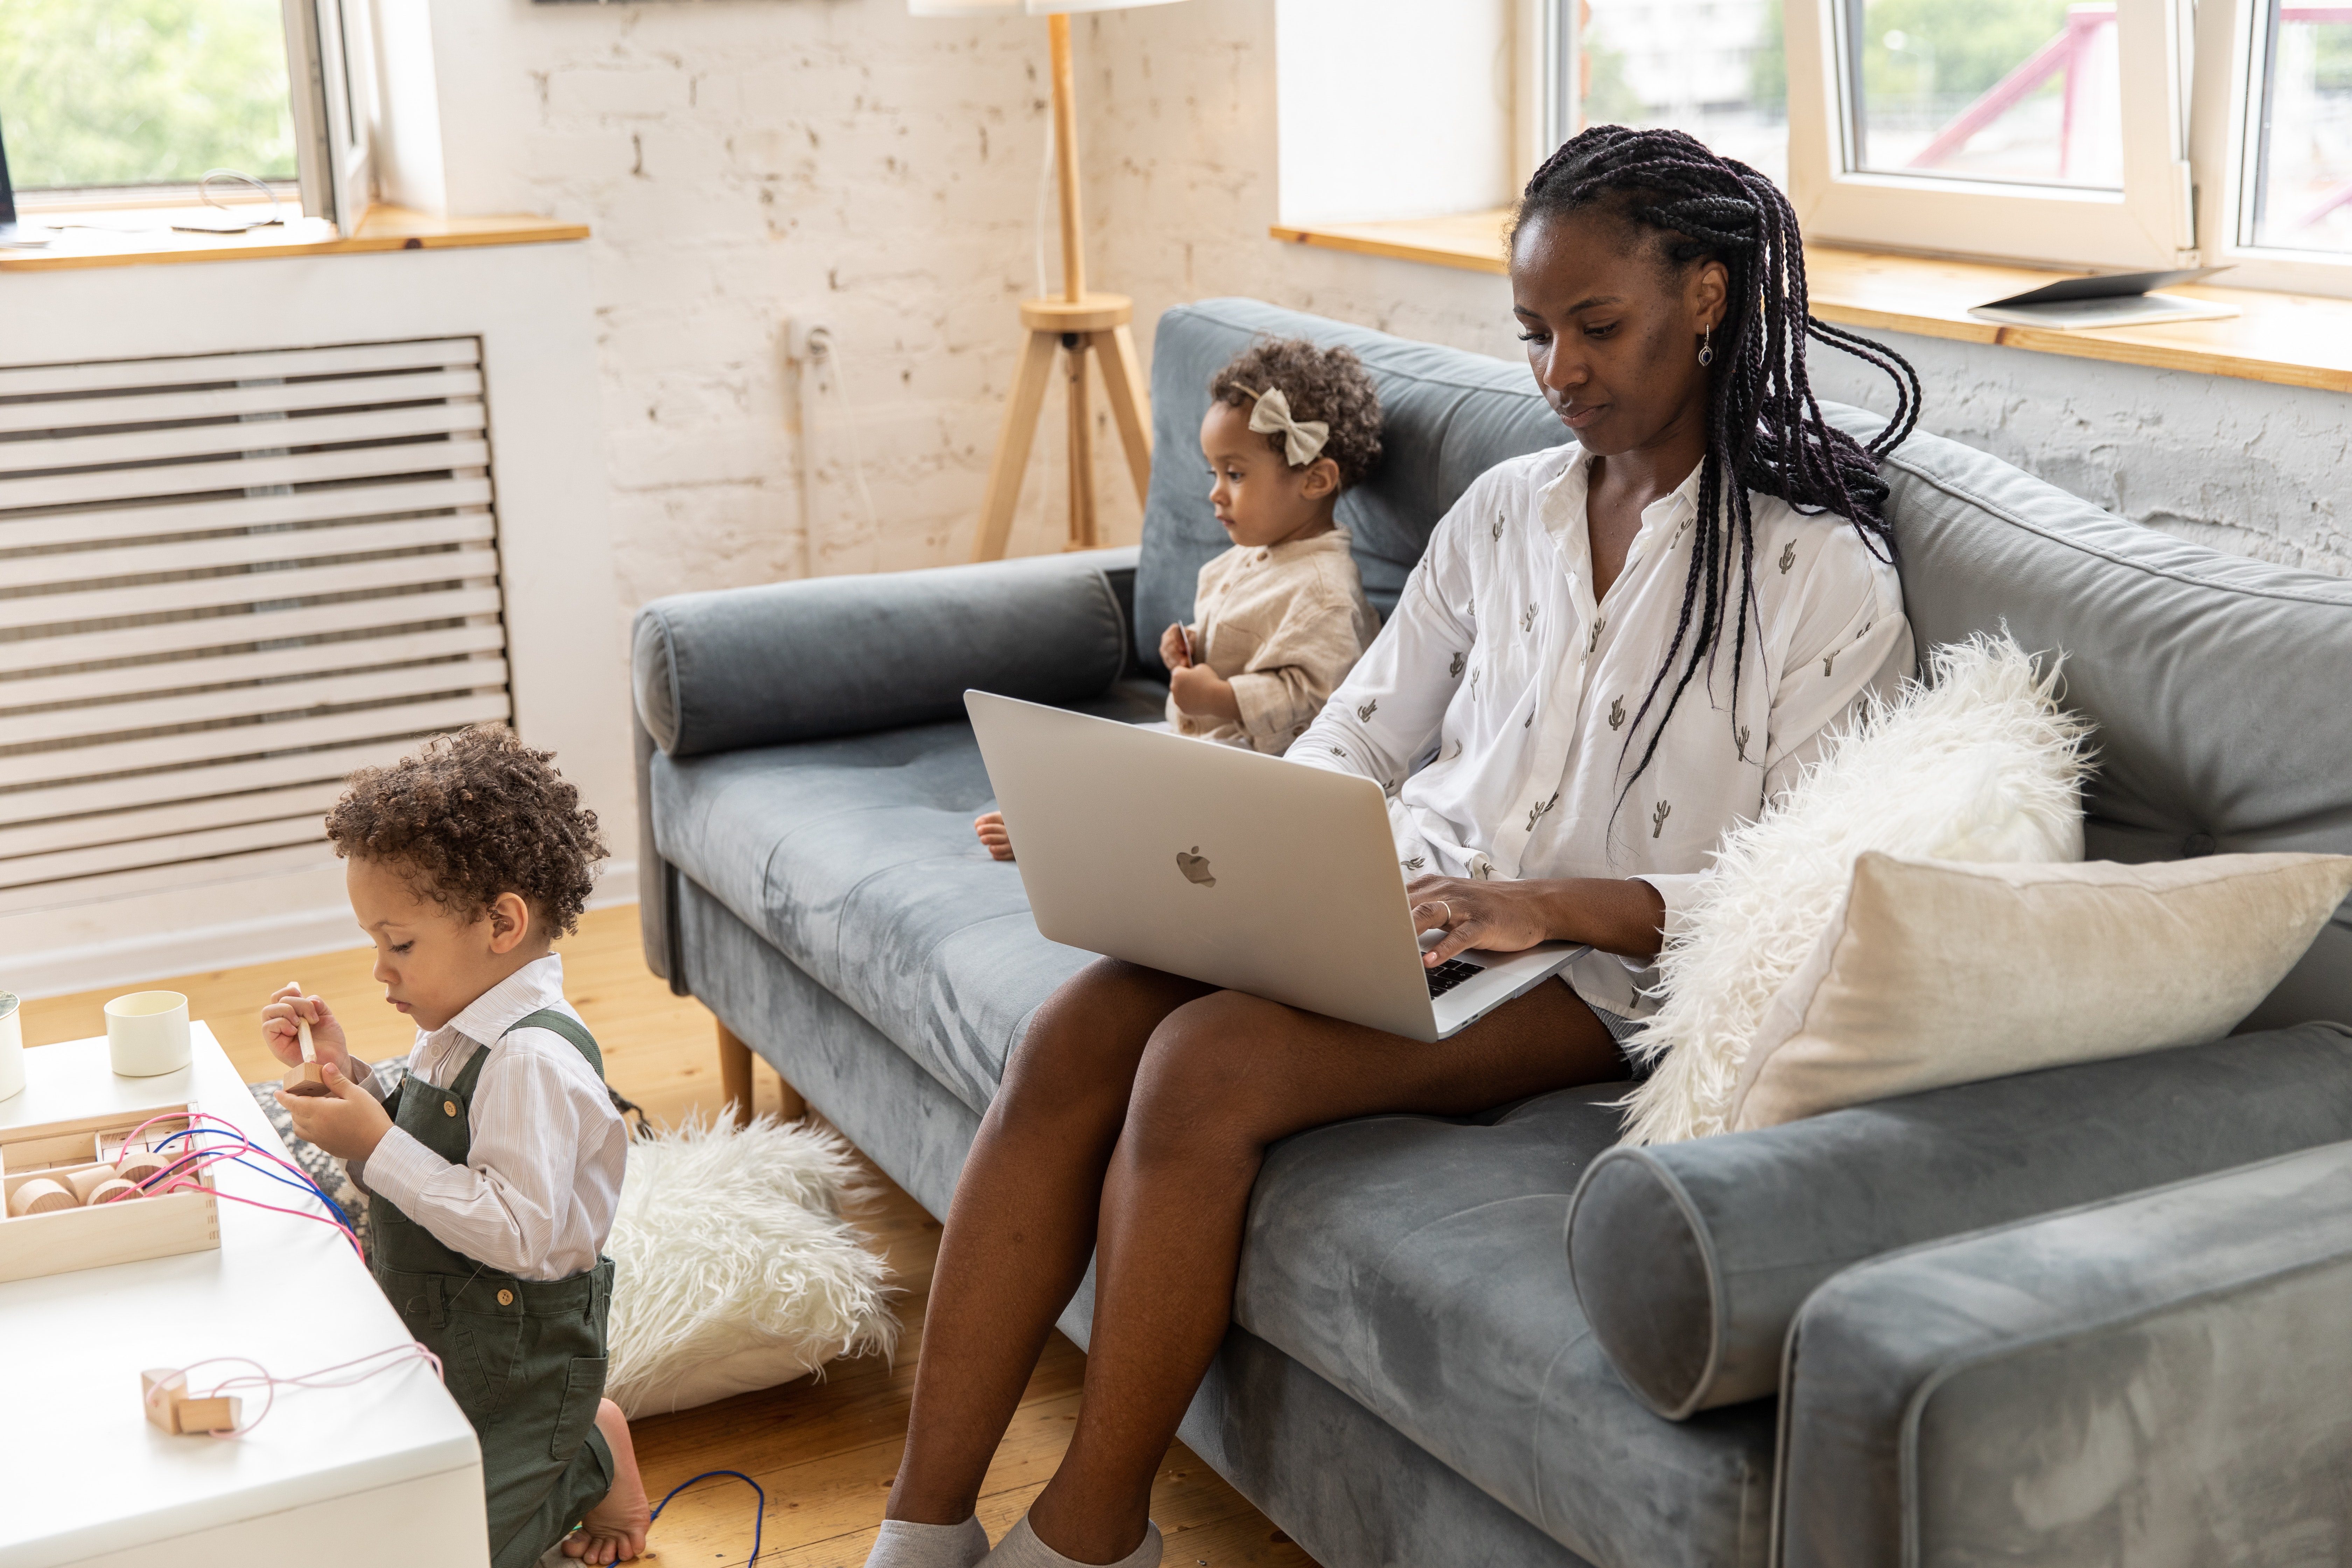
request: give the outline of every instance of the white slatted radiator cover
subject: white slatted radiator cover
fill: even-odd
[[[470,338],[0,370],[0,915],[170,889],[328,861],[320,820],[352,768],[393,760],[430,733],[511,716],[478,341]]]

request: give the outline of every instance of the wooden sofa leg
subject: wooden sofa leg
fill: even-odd
[[[754,1098],[752,1066],[753,1057],[751,1047],[730,1031],[723,1022],[716,1024],[722,1093],[731,1104],[736,1125],[748,1125],[752,1119]],[[808,1111],[804,1098],[780,1076],[781,1096],[780,1120],[788,1122],[803,1120]]]

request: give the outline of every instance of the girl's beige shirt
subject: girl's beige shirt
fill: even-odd
[[[1376,636],[1380,624],[1363,592],[1348,531],[1337,529],[1308,539],[1265,547],[1237,546],[1206,563],[1199,574],[1192,625],[1194,658],[1231,682],[1242,717],[1239,724],[1183,714],[1171,696],[1167,720],[1177,732],[1279,755],[1301,734]]]

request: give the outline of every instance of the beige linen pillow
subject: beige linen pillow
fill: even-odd
[[[1807,959],[1768,1004],[1734,1095],[1729,1125],[1749,1130],[1930,1088],[2218,1039],[2248,1015],[2300,959],[2352,888],[2352,857],[2304,854],[2234,855],[2139,865],[2103,862],[1994,864],[1901,859],[1874,850],[1857,857],[1844,908]]]

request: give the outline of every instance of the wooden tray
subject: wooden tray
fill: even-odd
[[[94,1208],[81,1207],[24,1216],[11,1215],[0,1201],[0,1282],[219,1247],[216,1198],[208,1190],[176,1192],[127,1199]],[[12,1194],[22,1183],[39,1177],[60,1180],[103,1162],[96,1156],[118,1149],[125,1136],[152,1117],[180,1118],[156,1121],[141,1135],[142,1144],[187,1127],[193,1101],[145,1109],[0,1130],[0,1194]],[[208,1172],[193,1177],[207,1190],[214,1185]]]

